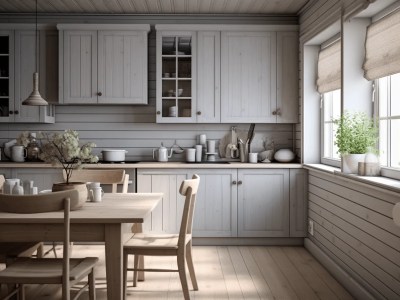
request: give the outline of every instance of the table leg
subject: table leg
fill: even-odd
[[[135,233],[142,233],[143,231],[143,224],[141,223],[135,223],[132,228],[132,231]],[[144,269],[144,256],[139,256],[139,269]],[[138,274],[138,281],[144,281],[145,279],[145,274],[143,271],[139,271]]]
[[[122,228],[121,224],[105,224],[105,248],[106,268],[107,290],[107,299],[119,300],[123,299],[123,256],[122,232]]]

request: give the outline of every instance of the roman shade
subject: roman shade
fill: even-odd
[[[399,10],[388,15],[376,22],[368,26],[367,31],[365,45],[365,58],[363,66],[364,72],[364,77],[369,80],[372,80],[391,75],[400,72],[400,10]]]
[[[320,50],[318,60],[318,70],[317,89],[320,94],[324,93],[339,89],[341,88],[341,41],[339,40]]]

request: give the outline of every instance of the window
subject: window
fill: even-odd
[[[322,135],[321,139],[323,142],[321,151],[322,155],[321,159],[323,163],[338,165],[340,161],[340,157],[337,151],[337,146],[334,145],[336,126],[333,122],[334,119],[338,119],[341,114],[341,91],[342,90],[338,89],[330,92],[323,93],[323,102],[321,115],[322,117],[322,122],[321,131]],[[337,162],[331,161],[328,160],[337,160]]]
[[[376,80],[377,86],[377,100],[375,104],[376,114],[379,120],[379,152],[381,165],[387,167],[400,169],[400,73],[398,73],[393,75],[381,78]]]

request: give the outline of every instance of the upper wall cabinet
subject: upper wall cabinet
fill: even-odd
[[[148,104],[147,89],[147,36],[150,29],[150,25],[126,24],[117,25],[73,24],[58,24],[60,39],[59,64],[60,87],[59,94],[60,104]]]
[[[234,123],[298,123],[298,89],[298,27],[291,25],[187,25],[183,27],[191,32],[180,32],[184,25],[156,25],[157,35],[157,122]],[[179,73],[184,59],[190,64],[191,78],[179,78]],[[185,51],[179,51],[186,36],[190,36],[190,58]],[[172,48],[167,50],[169,44]],[[182,83],[186,80],[186,86]]]
[[[0,31],[1,46],[0,49],[0,122],[37,123],[55,123],[55,110],[54,105],[58,100],[58,93],[56,92],[58,87],[57,77],[58,71],[57,67],[58,53],[58,37],[56,29],[39,27],[37,50],[35,41],[36,33],[32,25],[20,24],[7,24],[6,26],[14,29],[10,30]],[[33,87],[33,74],[37,69],[39,73],[39,90],[43,98],[49,102],[49,105],[44,107],[32,106],[23,106],[21,103],[31,94]]]

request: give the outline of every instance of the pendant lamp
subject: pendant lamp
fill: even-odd
[[[25,99],[22,103],[22,105],[37,106],[44,106],[49,105],[47,101],[43,99],[39,92],[39,80],[38,65],[37,44],[38,33],[37,24],[38,24],[37,19],[37,0],[36,1],[36,12],[35,16],[36,16],[35,38],[35,71],[33,74],[33,90],[27,99]]]

